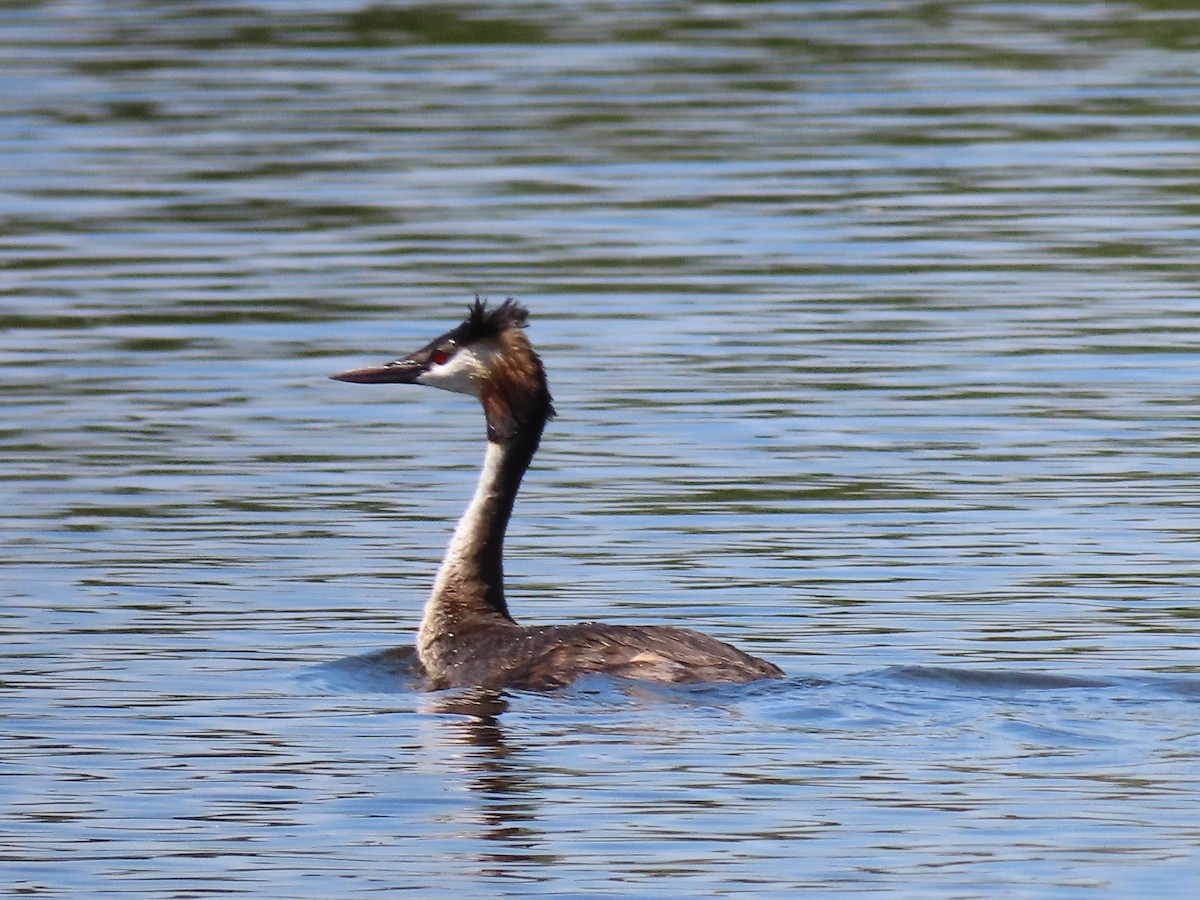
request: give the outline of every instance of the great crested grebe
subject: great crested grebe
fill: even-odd
[[[527,627],[517,624],[509,613],[504,594],[502,554],[504,535],[521,481],[538,447],[546,421],[554,415],[543,364],[526,337],[527,310],[511,298],[493,309],[477,298],[464,322],[410,355],[386,364],[355,369],[332,376],[335,380],[357,383],[416,383],[474,396],[481,401],[487,425],[488,446],[476,493],[456,528],[427,603],[416,646],[428,689],[474,686],[553,689],[592,673],[669,683],[744,682],[783,676],[780,668],[697,631],[669,626],[630,626],[589,623]]]

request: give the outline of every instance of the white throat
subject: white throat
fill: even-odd
[[[481,474],[472,500],[459,520],[436,578],[430,598],[427,602],[418,636],[418,650],[423,653],[435,636],[445,633],[445,624],[440,621],[442,614],[439,601],[450,594],[457,586],[479,577],[477,562],[478,550],[487,537],[487,519],[489,503],[501,489],[503,449],[499,444],[488,442]]]

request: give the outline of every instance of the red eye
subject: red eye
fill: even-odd
[[[449,360],[449,355],[444,350],[439,349],[432,351],[430,358],[431,363],[435,365],[443,365]]]

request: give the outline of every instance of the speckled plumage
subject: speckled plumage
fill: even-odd
[[[746,682],[783,676],[779,668],[698,631],[668,626],[633,626],[586,622],[572,624],[526,627],[511,623],[489,625],[466,631],[458,630],[432,667],[424,663],[431,688],[477,686],[496,688],[506,687],[545,690],[566,686],[584,675],[600,674],[665,683]]]

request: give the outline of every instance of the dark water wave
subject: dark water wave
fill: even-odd
[[[906,692],[914,688],[932,691],[947,690],[956,695],[984,698],[1058,692],[1119,689],[1139,695],[1160,696],[1200,697],[1200,678],[1167,675],[1090,677],[1010,669],[987,669],[953,666],[906,665],[886,667],[832,679],[816,677],[791,676],[779,681],[768,680],[747,685],[665,685],[591,675],[556,695],[579,697],[599,691],[609,697],[634,689],[640,696],[658,695],[665,700],[703,700],[711,702],[723,700],[732,706],[746,699],[768,697],[781,699],[825,688],[852,688],[856,685],[872,689],[877,699],[891,689]],[[300,675],[307,683],[333,691],[394,693],[420,691],[420,677],[415,646],[401,646],[375,652],[351,656],[310,667]],[[471,692],[436,692],[443,696]],[[511,691],[499,693],[518,694],[526,692]]]

